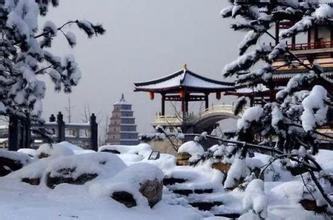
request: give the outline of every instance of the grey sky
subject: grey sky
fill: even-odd
[[[159,96],[154,101],[150,101],[148,95],[144,93],[133,93],[133,82],[144,81],[163,76],[177,71],[184,63],[188,64],[189,69],[215,79],[223,79],[221,74],[223,66],[237,57],[237,46],[242,36],[231,31],[229,27],[229,20],[220,18],[219,12],[227,3],[223,0],[96,0],[62,0],[58,8],[52,9],[46,19],[52,20],[58,25],[70,19],[85,19],[102,23],[107,30],[105,36],[88,40],[84,34],[78,33],[77,37],[78,45],[73,51],[69,48],[60,34],[54,44],[55,50],[59,55],[71,53],[75,55],[82,72],[82,79],[79,86],[75,88],[71,96],[71,100],[73,107],[73,121],[81,121],[84,105],[89,105],[92,112],[98,112],[100,118],[112,112],[112,104],[120,98],[123,91],[128,101],[133,104],[139,130],[145,132],[150,130],[150,124],[155,114],[159,109]],[[47,116],[51,113],[64,110],[67,104],[67,95],[54,93],[53,87],[49,87],[44,103],[44,115]]]

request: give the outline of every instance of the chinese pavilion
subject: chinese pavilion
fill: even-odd
[[[166,125],[177,126],[187,129],[186,126],[190,126],[189,113],[189,102],[204,102],[206,110],[209,106],[209,94],[215,94],[217,99],[221,99],[222,93],[234,89],[234,83],[214,80],[195,73],[189,70],[185,64],[182,69],[172,74],[155,80],[139,83],[135,83],[135,92],[146,92],[150,94],[150,99],[154,99],[156,94],[159,94],[161,98],[161,111],[158,117],[159,121],[153,125],[161,125],[168,126]],[[171,102],[172,101],[180,102],[182,115],[179,117],[174,116],[170,117],[166,116],[165,102]]]

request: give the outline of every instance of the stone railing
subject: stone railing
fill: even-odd
[[[206,116],[209,115],[216,113],[223,113],[221,112],[225,113],[234,115],[233,114],[233,105],[213,105],[213,106],[209,108],[204,110],[204,111],[200,113],[200,116],[201,118]]]
[[[171,115],[161,115],[157,114],[152,124],[155,126],[159,125],[166,126],[181,126],[183,122],[183,116]],[[186,118],[186,123],[191,123],[197,120],[197,117],[193,114],[188,114],[189,115],[185,116]]]

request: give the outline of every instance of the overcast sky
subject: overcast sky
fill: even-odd
[[[151,122],[160,105],[159,97],[152,102],[146,93],[133,93],[134,82],[151,80],[174,72],[180,69],[185,62],[192,71],[217,80],[222,80],[222,70],[223,66],[237,57],[237,46],[242,37],[229,29],[230,21],[220,17],[220,11],[226,4],[226,0],[109,0],[62,0],[58,8],[52,9],[45,20],[53,20],[58,26],[67,20],[78,19],[84,19],[102,23],[107,31],[105,35],[97,38],[89,39],[82,33],[76,31],[78,44],[74,50],[70,49],[60,34],[54,44],[54,50],[58,55],[74,54],[82,72],[82,79],[71,95],[73,121],[79,122],[82,118],[84,106],[89,105],[92,112],[96,112],[102,121],[106,115],[111,115],[113,103],[117,101],[123,92],[128,101],[133,104],[139,131],[146,132],[151,130]],[[44,103],[44,115],[47,116],[54,112],[63,111],[67,105],[68,95],[55,93],[50,83]]]

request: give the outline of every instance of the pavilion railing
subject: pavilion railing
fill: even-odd
[[[320,41],[318,42],[304,43],[288,44],[288,49],[293,50],[303,50],[316,49],[333,48],[333,41]]]

